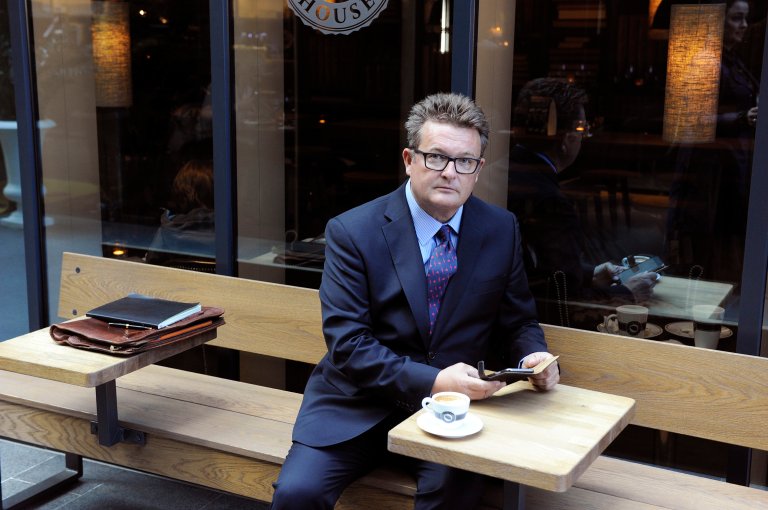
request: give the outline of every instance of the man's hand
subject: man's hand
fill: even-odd
[[[467,395],[473,400],[488,398],[506,385],[503,381],[485,381],[480,379],[476,368],[464,363],[457,363],[444,369],[439,372],[432,389],[433,394],[438,392],[447,391],[453,391],[462,393]]]
[[[624,268],[622,266],[618,266],[610,262],[607,262],[600,264],[594,268],[592,282],[594,287],[603,288],[608,287],[619,280],[618,274],[622,272]]]
[[[555,387],[559,380],[559,369],[556,361],[540,373],[529,377],[529,381],[539,390],[549,390]],[[534,352],[523,359],[522,368],[533,368],[543,361],[554,356],[547,352]]]
[[[655,272],[644,272],[631,277],[623,285],[628,288],[633,295],[635,302],[640,303],[647,301],[651,296],[653,292],[653,288],[659,280],[659,275]],[[607,287],[618,282],[620,273],[626,269],[625,267],[616,265],[610,262],[605,262],[595,267],[593,274],[593,285],[597,287]]]
[[[659,280],[659,276],[658,273],[652,272],[645,272],[633,276],[627,280],[624,284],[632,293],[636,303],[642,303],[650,299],[653,292],[653,288]]]

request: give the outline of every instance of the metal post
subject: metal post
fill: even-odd
[[[233,106],[232,21],[230,2],[219,0],[210,0],[211,92],[213,123],[213,138],[215,223],[216,265],[217,274],[237,276],[237,221],[236,168]]]
[[[452,34],[451,91],[461,93],[469,97],[473,97],[474,89],[477,23],[477,12],[478,6],[476,0],[455,0],[453,8],[451,26]]]
[[[766,293],[766,272],[768,268],[768,204],[763,195],[768,188],[768,176],[764,170],[768,164],[768,147],[756,141],[768,138],[768,119],[760,117],[756,126],[747,221],[739,312],[739,329],[736,349],[738,353],[759,356],[761,352],[761,344],[764,304]],[[730,445],[728,455],[727,482],[749,485],[751,472],[752,451],[748,448]],[[762,90],[768,90],[768,73],[762,72],[760,85]],[[762,70],[768,69],[768,51],[763,50]],[[768,44],[768,30],[764,41]]]
[[[29,2],[25,0],[8,0],[9,20],[13,61],[14,84],[18,131],[20,175],[23,200],[22,205],[24,239],[26,266],[27,293],[30,330],[36,330],[49,325],[46,249],[44,231],[44,218],[42,194],[42,176],[40,134],[38,125],[39,115],[37,104],[36,74],[34,64],[34,46],[32,36],[30,10]]]

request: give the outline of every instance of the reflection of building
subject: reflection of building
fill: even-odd
[[[150,243],[181,157],[172,132],[175,111],[184,119],[191,112],[198,150],[214,157],[229,152],[233,168],[216,168],[217,184],[226,180],[234,192],[219,199],[235,211],[227,222],[216,222],[218,245],[235,252],[238,276],[314,286],[320,272],[277,264],[274,256],[287,242],[317,238],[329,216],[392,188],[404,178],[399,154],[403,148],[402,119],[406,107],[426,93],[450,88],[452,83],[475,83],[475,95],[494,121],[494,131],[476,193],[493,202],[506,195],[511,105],[521,84],[535,77],[558,74],[582,83],[590,92],[589,116],[596,135],[586,141],[569,179],[560,184],[576,201],[592,259],[617,261],[629,254],[662,253],[674,166],[668,154],[674,147],[662,139],[668,39],[650,34],[647,3],[614,0],[477,2],[477,45],[452,38],[449,53],[440,53],[441,7],[465,2],[391,2],[369,27],[349,35],[320,35],[296,20],[280,0],[233,2],[230,74],[218,54],[211,66],[211,41],[226,44],[227,33],[209,18],[209,1],[167,0],[130,6],[132,102],[120,149],[122,201],[112,221],[102,222],[103,205],[97,140],[115,145],[96,120],[96,71],[90,45],[91,1],[33,3],[31,14],[36,44],[58,34],[62,44],[34,46],[47,49],[45,64],[37,67],[40,116],[57,122],[46,136],[40,169],[46,186],[45,213],[56,220],[44,233],[48,248],[50,281],[56,283],[60,254],[64,250],[101,254],[103,242],[113,257],[117,248],[140,258]],[[727,304],[729,319],[740,325],[760,320],[765,297],[754,282],[766,282],[764,259],[753,267],[736,267],[734,297]],[[743,49],[752,72],[759,77],[766,5],[754,5],[749,40],[760,43]],[[751,255],[762,253],[768,213],[760,215],[762,204],[751,204],[755,238],[746,240]],[[222,108],[208,93],[215,76],[230,82],[231,105]],[[759,350],[758,334],[747,337],[734,336],[726,347],[753,354]],[[476,30],[460,16],[450,19],[453,37]],[[764,176],[753,178],[752,197],[768,191]],[[631,223],[609,220],[628,203]],[[690,268],[671,267],[669,271],[687,279]],[[719,457],[703,467],[720,475]],[[18,258],[11,269],[23,275],[25,260]],[[760,161],[768,147],[756,146],[754,157]],[[22,308],[19,322],[26,327]]]

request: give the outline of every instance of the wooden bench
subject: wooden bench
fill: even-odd
[[[291,429],[302,397],[298,393],[159,366],[151,366],[117,379],[119,416],[121,425],[148,433],[145,447],[122,443],[109,447],[100,446],[89,428],[96,413],[93,392],[86,388],[0,371],[0,436],[197,484],[262,501],[271,501],[272,485],[290,446]],[[555,327],[544,326],[551,350],[563,357],[562,383],[628,396],[637,400],[637,425],[764,450],[768,449],[764,425],[768,420],[768,359]],[[59,315],[67,319],[131,292],[223,306],[227,322],[211,345],[283,360],[315,364],[324,353],[318,291],[249,280],[67,253],[63,255]],[[601,456],[570,490],[562,494],[530,489],[526,495],[529,508],[566,509],[601,508],[749,509],[768,508],[768,492],[657,467]],[[412,508],[413,480],[402,474],[381,468],[353,484],[343,495],[337,508]],[[498,507],[500,494],[494,490],[487,497],[488,507]]]

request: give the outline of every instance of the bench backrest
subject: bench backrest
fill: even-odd
[[[561,383],[629,397],[637,401],[634,424],[768,451],[768,359],[651,340],[635,339],[608,334],[543,325],[550,351],[561,356]]]
[[[319,298],[316,290],[139,263],[72,253],[63,253],[58,316],[67,319],[77,317],[95,307],[134,292],[168,299],[199,302],[204,305],[219,306],[225,310],[225,325],[218,329],[218,338],[210,344],[232,349],[308,363],[317,363],[327,350],[322,336]]]
[[[565,384],[631,397],[637,401],[634,424],[768,451],[768,359],[719,351],[544,325],[550,351],[561,356],[561,380]],[[70,253],[65,253],[63,258],[59,315],[64,318],[75,317],[96,306],[134,292],[172,299],[196,301],[225,308],[226,323],[211,344],[242,351],[316,364],[327,349],[322,336],[319,298],[316,290]]]

